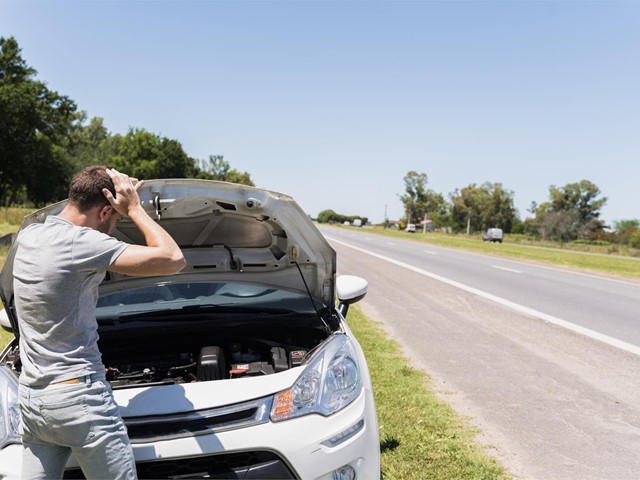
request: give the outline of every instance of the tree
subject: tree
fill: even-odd
[[[577,238],[578,227],[579,223],[579,215],[575,209],[564,210],[548,212],[541,221],[540,232],[543,239],[551,239],[559,241],[561,243],[567,242]]]
[[[473,184],[453,192],[450,196],[452,203],[452,229],[457,232],[463,231],[474,232],[483,231],[489,228],[501,228],[505,232],[511,232],[513,226],[517,221],[517,213],[514,206],[513,192],[504,189],[502,184],[486,182],[480,186]]]
[[[405,189],[405,193],[399,196],[405,208],[406,223],[410,223],[421,220],[426,217],[432,220],[433,224],[441,226],[449,223],[449,206],[443,195],[426,188],[428,181],[428,177],[426,173],[419,173],[415,171],[410,171],[404,176]]]
[[[0,36],[0,83],[5,84],[15,83],[13,84],[23,83],[29,81],[38,72],[33,68],[28,66],[26,62],[20,55],[21,50],[17,42],[14,37],[5,38]]]
[[[501,183],[485,183],[483,186],[487,191],[490,197],[488,210],[485,212],[484,223],[484,229],[494,227],[501,228],[507,233],[511,232],[518,219],[517,212],[514,205],[514,195],[513,191],[505,190]]]
[[[143,129],[130,129],[127,134],[123,136],[117,134],[109,137],[101,143],[101,152],[100,156],[104,163],[108,164],[119,170],[126,172],[131,176],[139,179],[162,178],[184,178],[193,176],[195,169],[193,159],[187,156],[179,142],[154,134]]]
[[[451,207],[445,198],[441,193],[437,193],[430,189],[426,193],[424,203],[424,214],[431,221],[433,226],[436,227],[450,226],[451,222]]]
[[[240,172],[237,170],[231,168],[229,163],[225,161],[223,155],[210,155],[207,161],[199,160],[195,173],[195,178],[208,179],[243,184],[251,186],[255,186],[252,181],[248,172]]]
[[[342,220],[343,216],[338,214],[334,210],[328,209],[320,212],[317,217],[317,221],[320,223],[343,223],[344,220]]]
[[[578,239],[587,239],[604,228],[604,224],[599,218],[601,209],[607,201],[606,197],[598,198],[601,192],[597,186],[588,180],[583,180],[579,182],[567,184],[563,187],[549,186],[549,201],[542,203],[537,207],[536,214],[532,227],[544,239],[567,241]]]
[[[475,184],[472,184],[459,190],[457,189],[449,195],[452,202],[452,228],[454,232],[460,232],[467,231],[467,233],[477,232],[483,229],[482,218],[481,213],[484,208],[485,199],[483,199],[483,192]]]
[[[361,221],[362,225],[366,225],[368,222],[368,218],[360,216],[348,216],[336,213],[336,212],[330,209],[321,211],[318,215],[317,220],[320,223],[338,223],[342,224],[345,222],[349,222],[351,225],[356,219]]]
[[[69,98],[47,88],[45,84],[34,79],[36,70],[28,66],[21,55],[21,51],[14,37],[6,38],[0,37],[0,157],[2,161],[0,168],[0,202],[6,205],[16,201],[20,194],[26,194],[37,206],[63,197],[73,169],[69,163],[68,150],[71,132],[78,120],[76,104]]]
[[[130,129],[126,135],[110,135],[105,127],[101,118],[93,118],[87,123],[86,112],[78,111],[76,104],[69,98],[47,88],[46,84],[35,79],[37,71],[26,63],[15,38],[0,38],[0,204],[5,204],[33,202],[36,206],[65,198],[72,175],[89,164],[108,164],[140,179],[157,178],[213,178],[224,181],[253,185],[249,173],[232,169],[222,156],[209,156],[209,163],[204,162],[200,165],[186,154],[178,141],[157,135],[142,129]]]
[[[421,218],[424,214],[424,205],[426,198],[426,185],[428,181],[428,177],[426,173],[419,173],[415,171],[410,171],[404,176],[405,190],[405,194],[399,196],[405,208],[406,222],[410,223],[416,218]]]
[[[629,244],[631,239],[640,231],[640,219],[628,219],[624,220],[614,221],[614,226],[618,242],[622,244]]]
[[[599,217],[601,208],[606,204],[607,198],[605,197],[597,199],[601,192],[597,186],[588,180],[583,180],[577,183],[572,183],[559,188],[551,186],[549,190],[551,211],[557,211],[576,210],[579,216],[581,224],[584,224]]]
[[[102,150],[102,146],[109,136],[107,129],[104,125],[102,118],[98,117],[91,118],[89,122],[85,126],[86,118],[86,112],[79,112],[79,120],[71,134],[70,156],[74,171],[78,171],[87,166],[97,164],[104,164],[108,163]]]

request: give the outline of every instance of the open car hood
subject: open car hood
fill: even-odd
[[[177,277],[202,277],[206,275],[221,281],[265,283],[310,294],[327,305],[334,305],[336,254],[307,215],[290,196],[249,186],[208,180],[186,179],[146,180],[139,193],[143,208],[174,238],[183,251],[188,265]],[[101,291],[114,291],[146,283],[152,285],[158,282],[158,277],[133,277],[109,273],[101,285]],[[0,276],[0,295],[6,307],[12,305],[14,244],[9,253]],[[133,222],[126,218],[120,221],[113,236],[128,243],[145,245],[144,238]],[[24,218],[21,229],[34,222],[43,222],[48,215],[58,214],[66,205],[65,200],[35,212]],[[8,314],[12,322],[13,310],[8,307]]]

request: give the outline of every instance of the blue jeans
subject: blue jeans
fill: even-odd
[[[102,375],[90,375],[77,384],[52,384],[44,388],[35,389],[20,384],[19,390],[23,447],[22,479],[59,479],[63,477],[64,468],[72,452],[87,479],[137,479],[134,456],[125,426],[112,395],[111,387]]]

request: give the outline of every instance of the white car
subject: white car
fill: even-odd
[[[101,284],[97,312],[103,361],[116,399],[129,432],[140,478],[380,479],[380,450],[377,419],[370,378],[363,351],[345,322],[348,306],[366,295],[367,281],[353,276],[336,277],[336,254],[291,196],[231,183],[186,179],[147,181],[139,193],[145,209],[174,237],[182,249],[188,265],[178,276],[133,278],[109,272]],[[20,478],[21,453],[17,391],[20,366],[18,342],[14,339],[0,355],[0,478]],[[11,328],[18,336],[20,320],[13,309],[12,265],[13,253],[11,249],[0,277],[0,293]],[[130,243],[142,243],[144,239],[133,223],[125,219],[118,226],[113,236]],[[65,201],[36,212],[26,218],[20,228],[61,211]],[[73,456],[67,466],[65,478],[83,478]]]
[[[503,230],[500,228],[490,228],[485,232],[484,232],[482,237],[484,241],[488,241],[493,243],[495,242],[502,243],[503,239]]]

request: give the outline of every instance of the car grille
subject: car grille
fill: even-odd
[[[146,443],[184,437],[192,436],[196,434],[213,433],[234,429],[247,427],[268,422],[273,397],[268,397],[223,407],[176,414],[139,417],[125,417],[124,421],[127,426],[129,437],[132,443]]]
[[[288,480],[297,478],[291,470],[281,458],[273,452],[263,451],[224,454],[200,456],[176,459],[166,459],[149,462],[143,462],[137,463],[138,479],[197,479],[201,478],[214,479],[279,479]],[[64,479],[85,479],[80,469],[72,469],[65,472]]]

